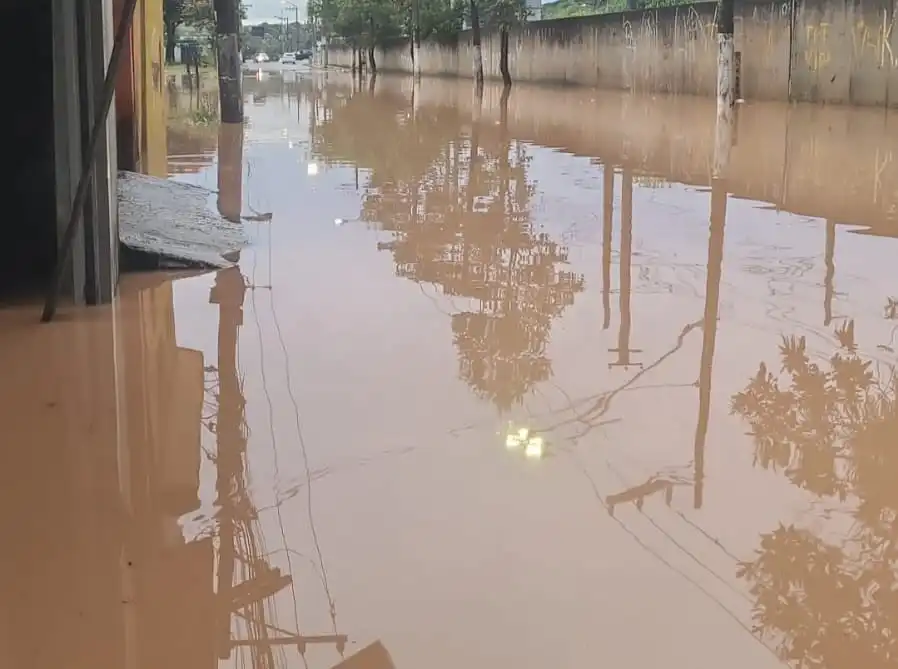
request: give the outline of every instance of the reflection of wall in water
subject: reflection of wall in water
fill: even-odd
[[[880,234],[898,234],[898,150],[898,135],[890,118],[875,110],[763,104],[738,107],[736,141],[731,153],[728,182],[733,196],[774,203],[777,208],[804,215],[868,226]],[[714,147],[714,101],[687,97],[638,97],[609,93],[598,96],[573,88],[550,90],[521,86],[514,89],[508,109],[509,131],[515,138],[632,168],[637,176],[710,187]],[[422,105],[450,106],[464,110],[471,104],[470,87],[425,79],[419,93]],[[481,111],[485,119],[499,119],[499,88],[486,88]],[[382,94],[392,82],[386,80],[380,83]]]

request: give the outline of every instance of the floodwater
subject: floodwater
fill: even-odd
[[[253,241],[235,269],[191,276],[127,276],[115,306],[65,314],[52,326],[36,326],[36,310],[0,311],[1,404],[6,412],[0,492],[2,514],[0,666],[27,668],[333,667],[367,647],[348,667],[682,667],[871,669],[898,666],[898,582],[894,570],[898,509],[898,412],[894,374],[898,344],[898,192],[895,120],[879,111],[741,104],[725,179],[713,181],[714,101],[518,86],[507,96],[489,86],[477,105],[466,82],[378,77],[373,87],[342,74],[247,78],[246,128],[206,129],[170,143],[172,177],[218,190],[221,211],[244,215]]]

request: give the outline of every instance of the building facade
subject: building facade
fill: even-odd
[[[120,167],[161,175],[166,174],[164,70],[162,51],[162,0],[139,0],[116,85],[116,102],[102,130],[95,161],[86,156],[91,129],[102,102],[101,95],[118,23],[126,0],[14,0],[11,9],[10,54],[27,54],[22,63],[8,68],[7,90],[25,93],[9,106],[7,127],[13,130],[10,153],[15,166],[5,184],[9,206],[3,230],[8,252],[0,267],[0,296],[46,289],[57,265],[59,247],[84,164],[91,164],[91,185],[63,279],[63,302],[100,304],[112,300],[118,280],[118,237],[116,175]]]

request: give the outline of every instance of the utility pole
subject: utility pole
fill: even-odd
[[[734,0],[718,0],[716,24],[718,45],[717,102],[717,116],[718,132],[721,132],[721,124],[731,129],[733,109],[735,102],[735,71],[734,26]]]
[[[240,123],[223,123],[219,123],[218,142],[219,153],[218,168],[218,191],[217,204],[220,215],[229,221],[240,223],[242,210],[242,162],[244,125]]]
[[[218,70],[221,119],[223,123],[242,123],[244,118],[241,79],[241,62],[239,48],[240,15],[239,0],[215,0],[216,22],[216,31],[218,43]]]
[[[294,11],[295,21],[295,41],[291,36],[289,41],[294,51],[299,51],[300,45],[299,41],[300,37],[299,32],[300,28],[299,17],[299,6],[288,0],[282,0],[282,4]],[[288,20],[288,37],[292,33],[289,29],[289,18]]]

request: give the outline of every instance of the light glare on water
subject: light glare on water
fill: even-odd
[[[895,134],[892,117],[876,111],[740,104],[725,179],[710,179],[715,152],[714,102],[567,89],[487,88],[479,104],[465,82],[378,77],[374,85],[339,74],[260,75],[245,79],[247,126],[191,133],[173,123],[169,140],[172,177],[219,190],[218,205],[241,215],[253,241],[234,269],[188,277],[126,276],[115,306],[72,313],[46,327],[27,308],[0,312],[1,397],[6,417],[0,488],[4,541],[0,666],[47,668],[337,667],[354,654],[365,667],[712,667],[887,668],[898,664],[894,525],[898,512],[898,408],[894,372],[898,313]]]

